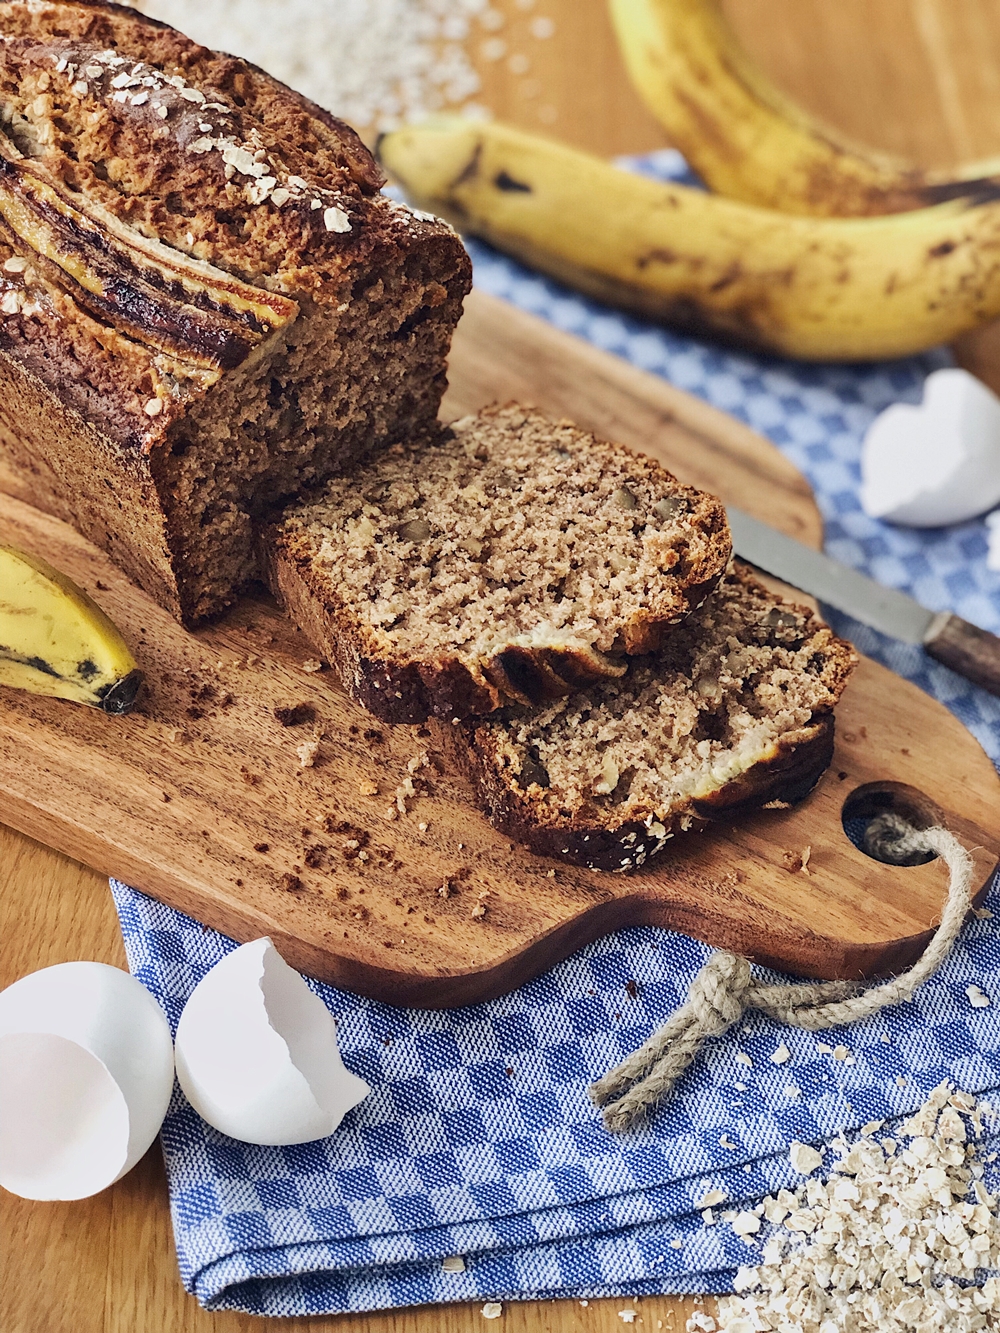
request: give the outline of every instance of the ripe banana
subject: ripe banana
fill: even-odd
[[[102,610],[69,578],[39,558],[7,546],[0,546],[0,685],[89,704],[113,714],[127,713],[134,705],[142,677],[123,637]]]
[[[879,359],[907,355],[949,340],[1000,315],[1000,202],[972,205],[963,199],[888,218],[823,219],[788,216],[622,171],[589,154],[498,124],[445,116],[383,135],[378,150],[382,163],[419,206],[445,215],[457,226],[602,301],[698,334],[708,333],[752,349],[817,360]]]
[[[609,0],[612,18],[631,79],[646,104],[668,132],[669,138],[714,193],[786,212],[825,216],[876,215],[921,208],[963,195],[982,199],[1000,197],[1000,159],[968,165],[953,171],[925,171],[883,152],[854,143],[817,121],[780,92],[742,51],[721,9],[720,0]]]

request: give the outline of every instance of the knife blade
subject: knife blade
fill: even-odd
[[[920,646],[932,657],[996,696],[1000,696],[1000,637],[967,622],[951,612],[932,612],[904,592],[883,586],[863,574],[779,532],[735,507],[726,507],[736,556],[889,636]]]

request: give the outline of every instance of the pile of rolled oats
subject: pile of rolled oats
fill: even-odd
[[[882,1131],[882,1121],[866,1125],[852,1143],[843,1138],[831,1145],[836,1160],[822,1177],[811,1178],[795,1191],[782,1190],[752,1210],[722,1215],[742,1237],[762,1246],[760,1264],[738,1271],[735,1296],[720,1299],[718,1323],[700,1311],[689,1324],[689,1330],[715,1327],[730,1333],[958,1333],[1000,1329],[1000,1219],[997,1197],[984,1186],[985,1166],[996,1160],[996,1152],[983,1154],[976,1140],[982,1132],[984,1116],[995,1114],[971,1096],[942,1084],[901,1128],[899,1140]],[[819,1169],[816,1153],[793,1144],[791,1155],[796,1170]]]
[[[135,8],[170,23],[203,44],[247,58],[361,129],[388,130],[441,109],[479,110],[471,101],[481,85],[468,53],[471,41],[487,39],[505,24],[504,15],[486,0],[129,0]]]

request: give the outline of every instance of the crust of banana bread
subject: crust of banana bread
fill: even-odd
[[[0,458],[5,484],[76,525],[176,616],[191,624],[221,611],[258,572],[254,531],[265,516],[377,447],[433,427],[445,382],[445,359],[472,273],[462,243],[447,225],[381,196],[382,175],[354,131],[248,63],[217,53],[134,11],[89,0],[0,0]]]

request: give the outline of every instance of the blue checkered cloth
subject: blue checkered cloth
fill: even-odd
[[[231,1140],[208,1127],[176,1091],[162,1134],[182,1279],[204,1306],[268,1315],[305,1316],[443,1301],[730,1291],[737,1267],[760,1252],[722,1223],[706,1226],[696,1206],[710,1189],[723,1189],[735,1207],[797,1182],[787,1157],[790,1141],[820,1142],[871,1120],[905,1117],[944,1077],[977,1094],[1000,1088],[1000,889],[987,900],[997,919],[971,921],[945,968],[910,1001],[845,1030],[815,1035],[779,1027],[757,1013],[707,1047],[670,1102],[639,1132],[616,1138],[603,1130],[585,1088],[646,1038],[679,1004],[710,950],[685,936],[652,928],[630,929],[601,940],[519,990],[490,1003],[448,1012],[402,1010],[309,981],[337,1018],[343,1059],[373,1090],[330,1139],[290,1148],[254,1147]],[[882,581],[1000,631],[1000,576],[985,569],[986,531],[981,520],[933,533],[894,529],[865,517],[858,502],[860,440],[873,415],[894,401],[919,401],[925,375],[948,361],[943,352],[876,366],[823,367],[725,352],[602,308],[474,243],[476,284],[728,410],[771,438],[811,480],[826,523],[828,551]],[[112,882],[131,970],[157,998],[175,1026],[189,992],[234,943],[127,886]],[[994,760],[1000,759],[1000,702],[912,650],[841,616],[831,616],[841,634],[943,701],[970,727]],[[630,165],[676,179],[685,168],[675,153],[661,153]],[[995,1007],[973,1010],[965,991],[970,982],[984,988]],[[465,1272],[444,1272],[441,1260],[463,1255]],[[769,1058],[783,1041],[792,1057],[778,1066]],[[818,1048],[847,1045],[850,1062]]]

